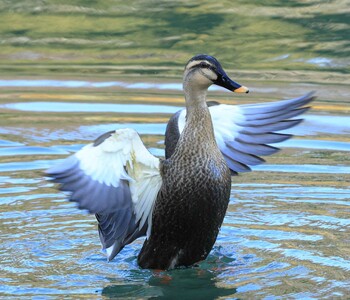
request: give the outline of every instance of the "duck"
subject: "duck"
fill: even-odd
[[[256,104],[230,105],[206,100],[208,88],[214,84],[233,92],[248,93],[248,88],[230,79],[216,58],[205,54],[199,54],[190,59],[185,66],[183,78],[183,88],[186,107],[180,110],[171,117],[167,125],[165,135],[165,159],[159,158],[151,154],[145,146],[137,132],[130,128],[119,129],[102,134],[93,142],[46,171],[46,175],[54,182],[60,184],[60,190],[69,191],[69,200],[77,203],[78,208],[95,215],[98,223],[98,231],[103,250],[109,262],[126,246],[140,237],[146,237],[137,259],[140,268],[164,270],[195,265],[207,258],[218,236],[230,199],[232,175],[251,170],[251,167],[265,162],[260,156],[271,155],[280,149],[270,145],[291,138],[292,135],[278,132],[295,126],[303,120],[295,117],[310,109],[306,105],[316,98],[311,93],[292,99]]]

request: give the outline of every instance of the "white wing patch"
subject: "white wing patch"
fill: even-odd
[[[125,147],[128,151],[123,150],[122,145],[126,143],[122,143],[118,144],[116,140],[110,137],[104,141],[101,145],[96,147],[89,143],[74,155],[80,160],[80,168],[84,173],[92,178],[92,179],[110,186],[118,187],[120,179],[132,181],[130,176],[125,172],[124,167],[130,155],[131,150],[129,144]]]
[[[235,139],[239,135],[239,131],[243,128],[235,123],[238,121],[244,121],[244,116],[240,110],[239,106],[234,106],[230,105],[220,104],[220,105],[211,106],[209,109],[211,116],[213,124],[215,138],[218,145],[220,149],[225,146],[225,141],[231,141]],[[180,134],[183,130],[185,126],[186,120],[186,109],[183,109],[180,114],[178,118],[178,126]]]
[[[239,131],[243,128],[235,123],[244,120],[244,116],[240,110],[239,106],[235,106],[222,104],[220,105],[216,105],[209,108],[213,124],[215,138],[218,145],[220,149],[225,147],[225,141],[231,141],[235,139],[239,135]]]
[[[186,109],[182,109],[179,115],[178,120],[178,125],[179,133],[181,134],[185,126],[186,120]]]
[[[122,243],[125,236],[129,231],[122,229],[127,227],[134,213],[135,224],[129,224],[132,228],[137,224],[140,232],[147,220],[149,225],[147,233],[149,237],[151,228],[152,212],[156,198],[162,183],[159,167],[160,161],[147,150],[136,131],[132,129],[120,129],[101,136],[100,143],[87,145],[72,156],[63,161],[63,163],[47,170],[47,174],[55,179],[55,181],[61,183],[61,190],[73,192],[70,200],[79,203],[79,208],[86,209],[91,213],[99,214],[104,227],[112,226],[105,217],[110,213],[115,223],[125,218],[122,225],[115,229],[116,235],[121,236],[121,240],[116,242]],[[124,210],[130,206],[130,215]],[[108,229],[104,229],[103,234],[109,233]],[[120,218],[113,215],[120,212]]]
[[[140,221],[139,226],[139,230],[143,227],[148,218],[148,224],[147,237],[149,238],[151,230],[152,213],[156,198],[161,186],[162,182],[159,170],[159,159],[153,156],[145,147],[136,132],[137,138],[133,139],[131,159],[127,162],[126,168],[133,181],[129,183],[136,218],[136,222]]]
[[[123,149],[124,157],[127,157],[125,166],[127,171],[127,176],[132,179],[129,183],[132,199],[134,206],[134,210],[136,217],[136,223],[140,221],[139,226],[140,230],[148,219],[148,225],[147,236],[149,237],[151,231],[152,213],[156,198],[162,183],[162,181],[159,170],[159,159],[153,156],[145,147],[136,131],[132,129],[124,129],[122,130],[117,130],[114,135],[117,136],[117,140],[126,138],[131,142]]]

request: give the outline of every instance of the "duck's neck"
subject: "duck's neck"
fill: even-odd
[[[204,145],[207,147],[213,146],[216,147],[216,145],[213,128],[212,122],[209,110],[206,101],[207,88],[203,89],[193,89],[184,86],[185,97],[186,101],[186,123],[183,131],[179,139],[184,142],[188,143],[194,147],[200,147]]]

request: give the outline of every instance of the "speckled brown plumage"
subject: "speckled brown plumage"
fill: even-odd
[[[165,157],[166,159],[170,157],[174,152],[178,141],[180,136],[180,134],[178,126],[178,119],[180,115],[181,111],[180,109],[178,112],[177,112],[173,115],[172,116],[168,122],[166,129],[165,136]],[[216,101],[207,101],[207,106],[209,107],[213,106],[221,104],[220,103]]]
[[[157,198],[152,221],[152,233],[150,239],[145,241],[138,259],[140,266],[144,268],[169,269],[178,266],[188,266],[206,258],[215,242],[225,214],[229,200],[231,181],[230,172],[215,142],[211,120],[207,105],[200,107],[195,107],[189,110],[188,119],[184,131],[181,135],[175,151],[171,157],[163,162],[162,169],[163,184]]]

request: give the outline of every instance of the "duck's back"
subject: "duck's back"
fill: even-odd
[[[188,266],[206,258],[215,242],[227,208],[230,194],[231,179],[229,170],[219,150],[209,151],[204,147],[191,147],[185,151],[175,152],[170,159],[164,160],[162,168],[163,185],[158,195],[153,213],[152,224],[152,232],[149,240],[145,241],[138,259],[140,266],[144,268],[167,269],[179,266]]]

